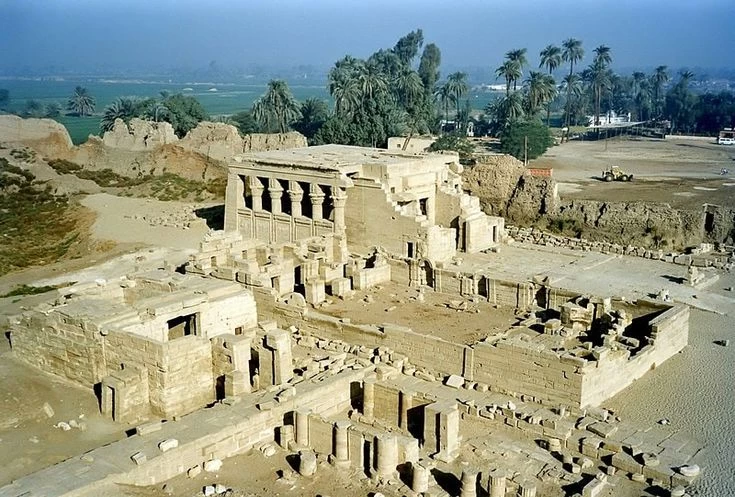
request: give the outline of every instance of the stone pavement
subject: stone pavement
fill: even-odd
[[[729,274],[705,288],[697,288],[678,282],[680,278],[686,279],[686,267],[660,261],[628,256],[576,251],[519,243],[502,247],[499,253],[485,254],[464,254],[459,270],[470,272],[484,271],[493,278],[516,280],[529,280],[537,275],[548,276],[552,286],[601,296],[624,297],[629,300],[648,298],[666,288],[672,300],[705,310],[728,315],[735,315],[735,293],[726,296],[721,290],[730,284]],[[708,273],[716,270],[702,271]]]

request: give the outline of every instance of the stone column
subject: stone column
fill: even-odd
[[[536,497],[536,492],[537,488],[535,482],[531,480],[525,480],[520,483],[519,490],[518,496],[522,497]]]
[[[309,447],[309,417],[310,411],[305,409],[300,409],[295,411],[295,438],[297,446],[302,447]]]
[[[460,497],[477,497],[476,487],[477,481],[478,472],[475,470],[470,468],[466,468],[462,470],[461,481],[461,490]]]
[[[398,447],[396,435],[385,433],[376,436],[375,443],[377,454],[377,460],[376,469],[378,477],[391,477],[395,474],[398,463]]]
[[[303,190],[297,181],[289,181],[289,187],[288,192],[291,203],[291,213],[292,217],[302,217],[302,209],[301,204],[303,197]]]
[[[344,189],[339,187],[332,187],[332,199],[334,211],[334,227],[336,232],[343,232],[346,226],[345,221],[345,210],[347,199],[347,195]]]
[[[363,415],[367,418],[371,419],[374,417],[375,385],[375,380],[371,379],[365,379],[363,383]]]
[[[280,183],[277,179],[271,178],[268,181],[268,192],[271,199],[271,212],[274,214],[279,214],[282,212],[281,205],[281,198],[283,193],[283,189]]]
[[[489,497],[505,497],[506,491],[506,476],[505,472],[496,469],[490,472],[488,480],[488,489]]]
[[[343,420],[341,421],[337,421],[334,426],[334,450],[335,464],[340,465],[349,464],[348,428],[352,424],[348,421]]]
[[[249,183],[249,187],[252,197],[253,211],[262,211],[262,196],[264,189],[263,185],[258,178],[254,176],[250,176],[248,179]]]
[[[411,488],[416,494],[420,494],[428,491],[429,477],[430,472],[428,467],[421,464],[416,464],[412,466],[412,479]]]
[[[404,430],[408,430],[408,411],[413,407],[413,403],[414,393],[412,392],[400,391],[400,402],[399,423],[399,427]]]
[[[325,196],[324,192],[318,184],[311,183],[310,186],[310,190],[309,195],[312,205],[312,220],[321,220],[323,217],[323,206],[322,206]]]

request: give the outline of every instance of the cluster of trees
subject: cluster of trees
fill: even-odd
[[[380,50],[364,60],[346,56],[338,61],[329,73],[328,88],[334,102],[333,110],[324,100],[311,98],[300,104],[295,100],[284,80],[271,80],[265,94],[255,102],[251,110],[232,115],[231,119],[243,133],[256,131],[271,132],[282,132],[293,129],[303,133],[313,143],[337,143],[366,146],[386,146],[388,137],[430,132],[438,129],[440,117],[437,112],[437,96],[445,95],[439,99],[445,107],[447,116],[449,105],[456,106],[458,115],[460,99],[469,91],[464,73],[452,74],[443,86],[437,89],[440,74],[441,52],[434,43],[424,45],[423,32],[419,29],[399,39],[393,48]]]
[[[433,42],[425,45],[422,31],[418,29],[400,38],[392,48],[379,50],[364,60],[346,56],[336,62],[328,76],[328,89],[335,105],[316,97],[298,103],[284,80],[270,80],[265,93],[249,109],[221,119],[236,126],[241,133],[300,131],[314,144],[331,143],[383,147],[390,136],[407,136],[404,148],[415,133],[441,133],[447,129],[457,129],[457,135],[440,140],[436,146],[468,153],[469,145],[459,137],[471,120],[477,134],[500,136],[503,150],[519,157],[533,158],[542,153],[551,142],[549,127],[554,113],[555,124],[566,127],[578,125],[599,124],[604,113],[630,114],[637,121],[669,121],[672,132],[717,133],[722,127],[735,125],[735,94],[728,92],[716,94],[695,94],[690,87],[695,74],[682,70],[673,81],[666,66],[659,66],[650,74],[635,72],[630,75],[616,74],[611,68],[613,57],[611,48],[603,44],[593,49],[590,64],[584,67],[585,51],[581,40],[570,38],[557,45],[551,44],[541,50],[539,68],[526,72],[529,65],[526,48],[510,49],[494,74],[505,83],[505,93],[487,106],[479,117],[475,116],[467,98],[470,89],[466,73],[456,72],[440,81],[441,50]],[[194,97],[164,93],[156,98],[121,97],[105,108],[102,114],[101,132],[110,130],[118,118],[127,122],[134,117],[170,122],[179,136],[183,136],[199,122],[210,117]],[[69,114],[83,117],[94,114],[96,101],[84,87],[77,87],[65,106]],[[34,117],[58,117],[62,111],[62,105],[55,102],[45,105],[29,99],[23,114]],[[9,102],[8,90],[0,90],[0,109],[7,109]]]
[[[207,113],[201,104],[196,98],[179,94],[170,94],[164,91],[156,98],[120,97],[104,109],[99,129],[103,133],[112,129],[116,120],[120,119],[127,123],[133,118],[141,118],[157,122],[170,122],[177,136],[182,137],[192,129],[200,122],[209,118]]]

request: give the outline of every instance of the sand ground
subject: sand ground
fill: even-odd
[[[553,176],[559,183],[559,192],[562,197],[611,201],[642,201],[665,202],[677,207],[688,208],[700,208],[704,202],[735,207],[735,147],[719,145],[705,141],[679,139],[671,140],[615,138],[601,141],[572,141],[552,148],[543,156],[529,163],[531,167],[554,168]],[[635,177],[631,183],[616,182],[606,183],[600,180],[602,170],[615,164]],[[728,175],[720,175],[722,167],[729,170]]]

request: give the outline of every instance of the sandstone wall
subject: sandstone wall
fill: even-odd
[[[582,385],[581,406],[595,406],[619,392],[652,369],[669,359],[687,346],[688,342],[690,312],[688,306],[674,306],[652,319],[648,324],[650,328],[650,340],[640,351],[631,358],[628,353],[609,353],[599,358],[596,368],[586,367]]]
[[[479,343],[474,346],[474,370],[473,380],[485,383],[502,392],[532,396],[538,401],[552,405],[564,405],[579,406],[582,399],[583,368],[586,361],[569,355],[562,356],[539,345],[501,340],[495,343]]]
[[[390,253],[399,257],[406,256],[407,242],[413,242],[415,251],[419,249],[417,243],[421,238],[421,225],[410,217],[401,215],[393,205],[388,201],[385,191],[377,184],[369,180],[356,180],[354,188],[350,189],[345,210],[345,217],[348,243],[351,251],[365,254],[369,252],[372,247],[380,246]]]
[[[264,304],[259,305],[260,319],[273,319],[282,327],[295,326],[301,330],[312,335],[337,340],[342,340],[348,343],[373,347],[385,346],[409,357],[412,364],[421,367],[440,371],[446,374],[463,374],[466,346],[450,342],[437,337],[417,333],[406,327],[390,324],[380,326],[345,323],[337,318],[311,311],[305,314],[294,307],[279,303]]]
[[[268,134],[256,133],[243,136],[243,152],[253,152],[273,150],[277,150],[306,147],[308,145],[306,137],[297,132],[293,131],[288,133]]]
[[[69,133],[63,125],[51,119],[26,119],[13,115],[0,115],[0,142],[10,146],[22,147],[26,146],[32,148],[45,157],[65,157],[73,146]]]
[[[57,375],[89,388],[108,374],[102,344],[103,339],[96,329],[86,326],[79,320],[55,312],[41,318],[39,314],[23,316],[20,323],[11,327],[11,344],[16,357],[48,373]]]

